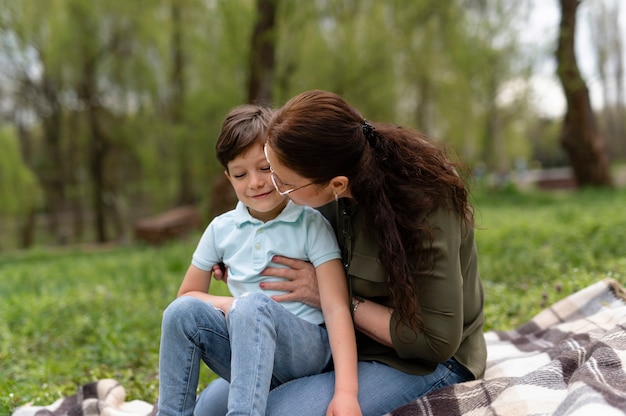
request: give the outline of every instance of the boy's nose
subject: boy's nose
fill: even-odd
[[[264,187],[266,181],[267,181],[266,175],[261,173],[255,173],[251,175],[251,177],[250,186],[254,188]]]

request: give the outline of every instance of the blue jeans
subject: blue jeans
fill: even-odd
[[[452,359],[439,365],[432,374],[424,375],[412,375],[394,369],[384,364],[375,362],[360,362],[358,367],[359,387],[359,401],[363,416],[379,416],[384,414],[439,388],[473,379],[472,374]],[[285,383],[270,392],[266,414],[268,416],[325,416],[327,407],[332,397],[334,389],[334,371],[306,377]],[[224,416],[226,412],[226,399],[229,389],[228,381],[221,379],[216,379],[200,394],[194,416]]]
[[[223,379],[231,381],[223,399],[229,415],[264,415],[269,391],[288,381],[322,372],[329,362],[331,355],[327,332],[324,328],[298,318],[279,304],[262,294],[256,293],[243,296],[236,299],[227,317],[211,304],[192,297],[184,296],[176,299],[165,310],[163,316],[159,363],[160,379],[158,408],[160,416],[191,416],[196,406],[196,396],[201,360]]]

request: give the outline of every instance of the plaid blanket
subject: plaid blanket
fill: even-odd
[[[594,415],[601,416],[626,415],[626,291],[614,280],[606,279],[575,293],[544,310],[529,322],[512,331],[493,331],[485,333],[488,349],[487,371],[483,379],[441,389],[391,412],[385,416],[454,415],[476,416],[481,415]],[[75,395],[61,399],[49,406],[25,406],[16,410],[12,416],[155,416],[155,406],[142,400],[126,401],[124,388],[114,380],[106,379],[83,385]]]
[[[483,379],[443,388],[391,412],[386,416],[444,415],[448,416],[463,415],[471,416],[478,415],[595,415],[599,416],[626,415],[626,291],[614,280],[608,279],[586,288],[558,302],[541,312],[529,322],[510,332],[493,331],[486,333],[488,352],[487,370]]]

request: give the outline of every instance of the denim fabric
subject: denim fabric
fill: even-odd
[[[163,316],[159,366],[160,376],[159,399],[159,416],[191,416],[196,406],[196,392],[201,361],[222,378],[231,381],[231,388],[227,390],[229,415],[264,415],[269,390],[293,379],[320,373],[332,358],[326,329],[297,317],[263,294],[250,294],[237,298],[226,319],[221,311],[209,304],[193,297],[181,297],[172,302],[166,309]],[[221,407],[226,402],[223,395]]]
[[[446,386],[470,380],[473,376],[453,359],[439,365],[434,372],[428,375],[411,375],[377,362],[359,362],[359,402],[364,416],[379,416],[433,391]],[[334,371],[290,381],[270,391],[266,416],[324,416],[334,390]],[[226,410],[224,397],[228,395],[229,385],[227,381],[220,379],[213,382],[200,394],[194,416],[225,416]]]

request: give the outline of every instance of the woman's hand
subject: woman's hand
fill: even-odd
[[[261,289],[288,292],[284,294],[271,296],[276,302],[294,301],[298,301],[316,308],[321,308],[319,292],[314,266],[310,263],[305,261],[275,255],[271,261],[288,267],[284,268],[268,267],[261,274],[265,276],[274,276],[283,278],[287,280],[276,282],[264,282],[260,283]]]

